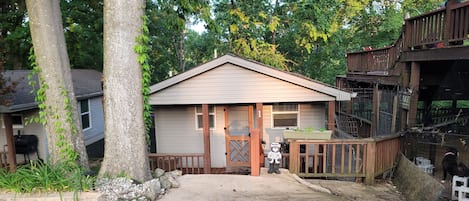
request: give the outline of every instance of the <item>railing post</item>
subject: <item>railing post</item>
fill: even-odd
[[[289,163],[289,169],[290,173],[298,174],[299,172],[299,146],[296,140],[290,140],[290,148],[289,152],[290,156]]]
[[[375,141],[374,139],[367,143],[366,152],[366,171],[365,184],[368,185],[373,185],[375,182],[374,177],[375,179],[375,166],[376,156],[375,158],[376,152],[376,139]]]
[[[260,174],[260,147],[259,149],[260,144],[260,140],[259,129],[252,129],[250,139],[250,158],[251,172],[251,176],[259,176]]]
[[[16,156],[14,140],[13,133],[12,121],[11,114],[7,113],[4,113],[2,117],[3,117],[3,122],[5,129],[6,138],[7,144],[7,149],[8,147],[7,154],[8,154],[7,159],[9,166],[10,172],[15,172],[16,168]]]
[[[449,46],[449,39],[452,38],[453,31],[452,29],[454,28],[452,24],[454,17],[451,12],[452,8],[453,5],[458,3],[457,2],[456,0],[450,0],[446,2],[445,21],[445,28],[444,32],[443,41],[445,46]]]

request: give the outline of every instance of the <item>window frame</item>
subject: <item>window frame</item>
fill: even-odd
[[[87,100],[80,100],[79,103],[79,109],[80,121],[83,132],[84,131],[88,130],[92,128],[91,113],[90,103],[90,99],[85,99]],[[83,117],[86,115],[88,115],[88,125],[90,125],[86,128],[83,127]],[[84,112],[82,110],[82,102],[85,101],[87,102],[87,106],[88,110]]]
[[[288,129],[295,128],[300,128],[300,107],[301,105],[297,103],[286,103],[284,104],[275,104],[271,106],[271,128],[276,129],[285,129],[290,128]],[[296,126],[275,126],[274,123],[275,125],[274,116],[277,114],[296,114],[297,118],[296,119]],[[277,105],[295,105],[297,106],[297,110],[295,111],[274,111],[274,106]]]
[[[202,116],[202,106],[200,105],[198,105],[194,107],[195,117],[195,129],[198,130],[203,130],[203,126],[199,128],[199,116]],[[210,130],[215,130],[216,128],[216,106],[212,105],[209,105],[209,123],[210,121],[210,116],[213,116],[213,128],[210,124]],[[213,111],[211,112],[210,113],[210,108],[213,108]],[[197,108],[200,108],[200,112],[196,111],[199,109]]]

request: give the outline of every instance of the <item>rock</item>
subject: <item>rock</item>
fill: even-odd
[[[157,199],[161,191],[161,185],[158,179],[154,179],[146,182],[142,184],[134,184],[131,179],[123,178],[116,178],[112,179],[108,178],[101,178],[96,183],[97,191],[104,194],[103,200],[111,201],[124,200],[148,200],[153,201]]]
[[[179,174],[179,172],[171,171],[173,172],[168,172],[163,176],[167,177],[168,181],[169,182],[171,187],[174,188],[178,188],[180,186],[176,178],[179,176],[174,176]]]
[[[159,179],[161,184],[161,188],[166,189],[172,188],[171,187],[171,182],[169,180],[170,175],[169,178],[166,174],[162,176]]]
[[[154,175],[153,173],[154,178],[159,178],[165,174],[165,171],[163,169],[157,168],[156,170],[155,168]]]
[[[170,173],[173,177],[177,179],[178,177],[182,176],[182,171],[180,170],[173,170],[175,171],[171,171]]]
[[[152,180],[145,182],[142,186],[143,190],[143,194],[144,196],[152,201],[156,200],[161,191],[161,185],[159,181],[159,179],[152,179]]]

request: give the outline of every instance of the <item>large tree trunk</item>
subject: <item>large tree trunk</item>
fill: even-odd
[[[143,22],[142,17],[144,14],[144,0],[104,0],[104,97],[105,125],[105,150],[104,159],[100,171],[100,177],[108,175],[115,176],[123,174],[139,181],[145,181],[151,178],[148,159],[146,137],[143,115],[142,72],[141,66],[137,61],[137,55],[133,49],[137,44],[136,37],[142,34],[141,30]]]
[[[74,92],[69,61],[64,37],[59,0],[38,1],[36,0],[26,0],[27,8],[32,39],[37,63],[41,70],[39,75],[45,82],[47,86],[45,92],[46,98],[45,102],[46,122],[45,128],[47,133],[49,155],[51,163],[56,163],[66,158],[59,152],[68,149],[63,146],[58,146],[63,142],[72,146],[70,147],[79,154],[80,165],[88,170],[88,159],[85,146],[83,140],[83,134],[77,111],[77,103]],[[65,140],[61,140],[62,136]]]

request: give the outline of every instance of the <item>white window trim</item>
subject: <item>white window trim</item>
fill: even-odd
[[[82,127],[83,127],[82,116],[88,114],[89,118],[89,126],[88,128],[82,128],[83,132],[84,131],[88,130],[92,128],[92,120],[90,104],[90,99],[85,99],[87,100],[83,100],[79,101],[80,105],[79,103],[80,119],[80,120]],[[87,112],[83,112],[82,114],[81,109],[81,102],[83,101],[87,101],[88,106],[88,110]]]
[[[270,114],[271,120],[271,128],[274,129],[282,129],[282,130],[287,128],[291,129],[300,128],[300,118],[301,104],[297,104],[298,106],[298,111],[296,112],[291,111],[281,112],[274,112],[273,109],[273,105],[271,105],[271,116]],[[274,114],[292,114],[295,113],[297,114],[297,126],[295,127],[291,126],[290,128],[289,126],[283,127],[274,127]]]
[[[203,128],[198,128],[198,115],[203,115],[203,113],[202,112],[198,113],[197,111],[197,107],[202,107],[200,106],[196,106],[194,107],[195,117],[195,129],[198,131],[203,130]],[[213,106],[213,112],[209,112],[209,116],[212,115],[213,115],[214,120],[214,124],[212,129],[211,127],[210,130],[216,130],[216,106]]]
[[[24,127],[24,118],[22,114],[11,114],[12,118],[14,117],[12,116],[19,116],[21,119],[21,123],[23,124],[19,125],[21,124],[12,124],[12,128],[15,129],[23,129]],[[0,117],[1,121],[2,128],[6,128],[5,127],[3,119],[3,116],[1,119]]]

